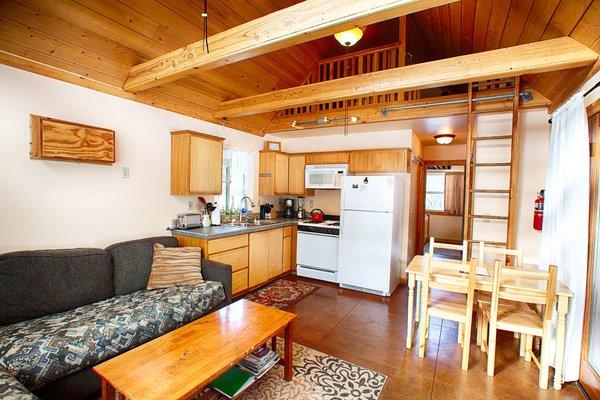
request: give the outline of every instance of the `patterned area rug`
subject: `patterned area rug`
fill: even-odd
[[[259,289],[248,294],[244,298],[251,301],[268,306],[274,307],[280,309],[286,309],[318,290],[321,287],[309,283],[294,281],[281,278]]]
[[[283,366],[277,364],[238,398],[245,400],[338,400],[342,399],[363,400],[378,400],[388,376],[301,345],[294,343],[293,354],[293,361],[294,373],[292,381],[288,382],[283,379]],[[198,399],[225,400],[226,396],[220,396],[210,389],[208,392],[200,395]],[[278,354],[283,354],[283,339],[278,339]]]

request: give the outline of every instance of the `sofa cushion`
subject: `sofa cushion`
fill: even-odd
[[[145,290],[112,298],[65,312],[0,328],[0,367],[4,367],[29,389],[33,390],[83,368],[93,365],[139,345],[196,319],[225,299],[222,283],[212,281],[206,281],[197,285],[185,285],[153,290]]]
[[[24,251],[0,254],[0,325],[6,325],[76,308],[83,305],[93,303],[113,296],[113,267],[109,253],[101,249],[86,248],[81,249]]]
[[[0,366],[0,398],[4,400],[37,400],[39,399],[26,389],[20,382]]]
[[[177,247],[177,241],[174,237],[168,236],[161,236],[123,242],[114,244],[105,249],[112,255],[115,272],[114,275],[114,289],[116,295],[132,293],[146,288],[151,270],[153,255],[153,246],[156,242],[167,247]]]
[[[198,247],[188,247],[166,248],[162,245],[157,243],[154,247],[153,261],[147,287],[149,289],[153,289],[167,287],[177,285],[191,285],[200,283],[204,280],[201,271],[201,253],[202,249]]]

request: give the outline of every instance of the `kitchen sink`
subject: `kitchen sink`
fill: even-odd
[[[232,226],[243,227],[264,226],[278,223],[278,221],[264,220],[255,220],[251,222],[237,222],[229,223],[228,225]]]

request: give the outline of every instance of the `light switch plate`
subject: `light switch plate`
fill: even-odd
[[[122,178],[129,178],[129,167],[122,167]]]

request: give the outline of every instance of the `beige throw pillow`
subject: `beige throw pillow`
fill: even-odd
[[[146,289],[154,289],[167,287],[177,285],[188,285],[197,284],[203,282],[203,278],[201,272],[201,248],[193,247],[165,247],[160,244],[154,244],[153,262],[149,279]]]

